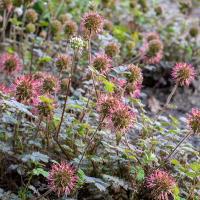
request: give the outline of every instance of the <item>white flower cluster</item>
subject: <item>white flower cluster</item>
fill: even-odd
[[[70,39],[70,44],[72,49],[77,50],[80,52],[82,52],[83,49],[85,45],[85,43],[83,39],[79,37],[74,37]]]

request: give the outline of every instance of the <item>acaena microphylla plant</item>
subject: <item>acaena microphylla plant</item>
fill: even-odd
[[[127,68],[127,72],[125,73],[126,83],[125,82],[122,92],[123,96],[124,94],[129,95],[133,98],[138,98],[140,96],[140,92],[142,87],[143,77],[141,68],[136,65],[132,64],[130,64]]]
[[[106,94],[101,94],[98,99],[97,102],[97,110],[100,114],[101,118],[102,117],[111,115],[111,111],[115,109],[113,108],[120,103],[120,98],[118,96],[114,96]]]
[[[145,183],[145,187],[146,187],[151,199],[154,200],[169,200],[173,198],[173,190],[175,189],[176,185],[176,183],[173,177],[168,173],[162,170],[154,170],[151,174],[147,176]]]
[[[59,197],[62,195],[66,194],[67,195],[74,191],[76,188],[78,180],[78,176],[76,175],[76,171],[74,167],[71,164],[64,162],[53,164],[49,173],[48,179],[48,183],[50,190],[54,191],[58,196]]]
[[[198,108],[193,108],[190,114],[188,114],[188,123],[189,127],[193,132],[194,134],[198,135],[200,132],[200,109]]]
[[[189,86],[192,81],[194,80],[195,76],[195,71],[193,67],[189,64],[185,63],[178,63],[173,67],[172,72],[172,76],[176,83],[181,86]]]
[[[60,83],[58,79],[58,78],[51,74],[47,73],[43,73],[43,76],[41,82],[42,82],[41,89],[44,94],[55,94],[59,91],[60,87]]]
[[[143,79],[143,77],[141,68],[136,65],[130,64],[128,67],[128,73],[126,74],[127,82],[132,83],[142,83]]]
[[[120,98],[120,97],[109,95],[103,94],[98,97],[97,100],[97,111],[98,111],[100,115],[100,119],[97,127],[91,136],[89,140],[89,141],[84,149],[81,157],[79,161],[78,167],[79,167],[87,150],[90,146],[90,145],[93,141],[94,138],[98,131],[102,126],[105,121],[106,124],[106,120],[109,121],[111,114],[112,116],[112,111],[114,110],[114,106],[115,106],[121,103]]]
[[[70,66],[72,64],[72,60],[71,56],[70,56],[67,54],[58,54],[55,59],[55,63],[57,68],[58,68],[59,72],[62,72],[63,70],[67,70]]]
[[[104,74],[106,74],[108,71],[109,73],[109,71],[111,67],[111,60],[107,55],[103,54],[99,54],[93,59],[92,64],[92,65],[99,73]]]
[[[155,64],[160,62],[163,56],[163,45],[161,41],[157,39],[153,39],[155,40],[151,40],[148,42],[144,42],[144,44],[141,49],[140,51],[142,60],[144,60],[145,63],[150,64]]]
[[[66,38],[70,38],[74,36],[77,32],[78,28],[77,24],[73,21],[71,20],[69,20],[65,22],[64,25],[64,29],[63,27],[65,35],[68,37]]]
[[[92,63],[91,41],[91,37],[101,32],[103,29],[104,20],[102,16],[95,12],[89,12],[84,15],[81,22],[81,26],[83,34],[85,35],[88,41],[88,62],[90,66]],[[98,97],[98,93],[96,87],[95,81],[95,77],[93,71],[91,73],[93,84],[94,89],[95,91],[96,97]]]
[[[12,90],[13,90],[16,100],[27,105],[34,106],[38,104],[39,102],[39,97],[41,93],[41,81],[34,79],[34,77],[33,76],[28,74],[29,75],[23,75],[17,78],[14,82]]]
[[[15,74],[22,70],[22,65],[23,67],[21,60],[17,54],[15,52],[14,54],[8,53],[3,53],[0,57],[0,70],[5,73],[10,75]]]
[[[38,16],[37,12],[33,9],[28,9],[26,12],[26,21],[29,23],[35,23],[37,21],[38,17]]]
[[[86,32],[88,35],[88,37],[91,37],[91,33],[93,35],[100,33],[103,29],[103,26],[104,20],[101,15],[96,12],[89,12],[84,15],[82,19],[81,24],[82,31],[86,31]]]
[[[176,83],[167,99],[167,100],[164,107],[168,107],[167,106],[171,100],[173,95],[174,95],[179,85],[180,86],[189,86],[194,79],[196,74],[194,69],[190,64],[184,63],[178,63],[173,67],[172,72],[172,77],[175,82]]]
[[[112,58],[119,54],[120,49],[118,44],[113,42],[111,42],[107,44],[105,48],[105,53],[108,57]]]
[[[62,28],[63,28],[61,22],[57,20],[53,20],[51,23],[51,30],[54,36],[61,32]]]
[[[136,120],[136,115],[134,111],[127,105],[122,102],[123,101],[118,101],[118,102],[111,111],[111,115],[110,113],[109,118],[108,126],[112,131],[118,133],[124,133],[133,125]]]

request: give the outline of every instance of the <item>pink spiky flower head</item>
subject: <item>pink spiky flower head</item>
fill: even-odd
[[[105,74],[110,70],[111,66],[111,59],[109,58],[104,54],[98,54],[93,60],[92,65],[96,70],[103,74]]]
[[[139,98],[141,93],[142,84],[140,82],[136,82],[134,83],[129,83],[127,84],[125,90],[126,88],[125,92],[126,94],[131,96],[133,98]]]
[[[58,54],[55,60],[56,67],[57,67],[59,71],[65,70],[68,69],[71,64],[72,60],[71,56],[70,56],[67,54]]]
[[[109,128],[114,131],[117,132],[124,133],[132,126],[136,119],[136,117],[135,113],[131,110],[129,106],[125,105],[122,101],[118,101],[117,105],[116,103],[114,109],[112,110],[110,115],[109,118],[110,119]]]
[[[195,71],[193,67],[189,64],[185,63],[177,63],[173,68],[172,72],[172,76],[173,78],[176,82],[178,84],[181,86],[189,86],[192,81],[194,80],[195,76]]]
[[[69,38],[73,36],[77,33],[78,28],[76,23],[74,22],[75,21],[69,20],[65,22],[64,27],[64,31],[65,35]]]
[[[135,65],[132,64],[128,66],[128,68],[129,74],[127,74],[127,78],[129,83],[142,83],[143,79],[142,71],[141,68]]]
[[[169,200],[171,195],[172,197],[173,195],[173,191],[176,186],[176,182],[175,181],[167,172],[160,170],[154,170],[146,179],[146,187],[150,193],[152,199],[155,200]]]
[[[30,23],[35,23],[37,21],[38,17],[38,16],[37,12],[33,9],[28,9],[26,12],[26,20]]]
[[[18,72],[22,69],[22,64],[20,59],[17,54],[5,53],[3,53],[0,57],[0,70],[6,73],[7,74],[14,74]]]
[[[119,104],[119,100],[120,101],[118,97],[110,95],[103,94],[98,98],[97,105],[97,109],[103,118],[104,117],[109,116],[116,105],[117,104]]]
[[[159,63],[163,56],[163,45],[161,41],[156,39],[157,40],[152,40],[149,42],[147,43],[146,41],[140,51],[141,56],[145,63],[152,64],[154,64]]]
[[[188,115],[188,123],[189,127],[193,130],[193,133],[198,135],[200,132],[200,109],[196,108],[193,108],[191,114]]]
[[[44,74],[43,72],[42,83],[42,91],[46,94],[55,94],[59,91],[60,87],[60,83],[58,79],[54,76],[51,74],[46,73]]]
[[[110,42],[105,48],[105,54],[111,58],[115,57],[119,52],[120,50],[120,48],[118,44],[113,42]]]
[[[10,88],[6,87],[5,85],[0,83],[0,92],[2,92],[4,94],[9,94],[11,92]]]
[[[76,171],[73,166],[68,163],[64,162],[60,163],[62,164],[53,164],[49,173],[48,180],[48,182],[49,188],[53,190],[58,196],[59,197],[62,195],[66,194],[70,194],[76,187],[78,180],[78,178],[76,174]]]
[[[39,100],[40,91],[41,83],[39,80],[35,80],[32,75],[23,75],[19,77],[15,80],[13,87],[13,91],[14,89],[15,96],[17,100],[18,101],[27,105],[34,106],[38,104]]]
[[[88,34],[96,34],[100,33],[103,29],[104,20],[102,16],[96,12],[88,12],[90,13],[86,13],[83,17],[81,22],[81,26],[84,31],[88,32]]]

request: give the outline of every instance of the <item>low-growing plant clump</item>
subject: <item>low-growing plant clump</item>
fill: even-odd
[[[200,150],[199,146],[200,126],[200,110],[199,103],[194,102],[185,113],[174,100],[178,93],[188,94],[191,98],[199,92],[199,19],[195,21],[196,13],[195,8],[199,6],[199,1],[185,1],[175,2],[136,0],[119,1],[57,0],[0,0],[1,45],[0,50],[0,160],[0,199],[11,199],[33,200],[42,199],[89,199],[98,200],[102,199],[115,200],[119,199],[142,200],[198,200],[200,196]],[[185,15],[189,20],[186,24]]]

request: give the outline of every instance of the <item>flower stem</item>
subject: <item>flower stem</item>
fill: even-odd
[[[31,199],[34,200],[39,200],[43,198],[44,197],[45,197],[52,192],[52,189],[50,189],[43,194],[38,197]]]
[[[165,110],[166,110],[168,106],[171,101],[171,100],[175,93],[178,87],[178,84],[176,83],[171,92],[167,98],[166,102],[163,107],[156,115],[153,121],[153,125],[158,119],[159,115],[163,114]]]
[[[96,134],[100,128],[105,118],[105,116],[104,116],[99,123],[97,127],[94,132],[90,138],[88,143],[87,144],[87,145],[84,150],[82,154],[81,158],[78,164],[78,168],[79,168],[84,156],[86,153],[86,152],[91,144]]]
[[[192,133],[193,132],[189,132],[177,145],[173,150],[168,156],[165,160],[165,162],[168,161],[171,157],[176,151],[180,146]]]
[[[68,85],[67,86],[67,90],[64,102],[64,104],[61,117],[60,123],[57,131],[55,136],[57,141],[58,141],[58,139],[61,128],[63,121],[66,108],[66,106],[70,90],[70,87],[72,83],[73,77],[73,71],[75,64],[76,66],[75,58],[75,54],[74,57],[73,63],[71,67],[71,72],[70,70],[71,75],[69,79]]]
[[[88,47],[89,61],[89,65],[93,64],[92,63],[91,47],[91,30],[90,32],[88,42]],[[97,98],[98,96],[97,89],[96,88],[95,79],[93,71],[91,71],[92,81],[93,81],[93,85],[95,92]]]
[[[61,116],[60,122],[55,136],[58,141],[58,139],[61,128],[64,118],[64,116],[66,108],[68,98],[70,87],[71,79],[69,79],[68,86],[67,85],[67,90],[64,102],[64,104]]]
[[[178,84],[176,83],[168,97],[166,102],[164,106],[164,108],[167,108],[170,102],[178,87]]]

